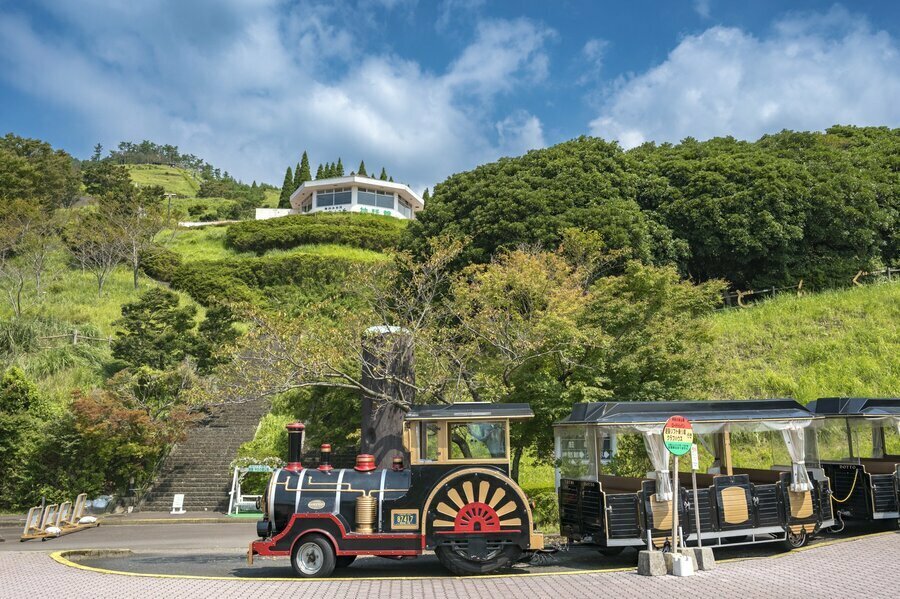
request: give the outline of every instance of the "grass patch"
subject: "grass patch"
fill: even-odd
[[[900,282],[883,282],[846,290],[824,292],[799,298],[786,295],[763,301],[747,309],[722,311],[710,317],[715,338],[710,397],[715,399],[736,398],[793,397],[804,403],[819,397],[834,396],[896,396],[900,387]]]
[[[134,183],[140,186],[158,185],[163,187],[166,193],[173,193],[182,197],[194,197],[200,190],[200,180],[186,170],[163,165],[154,165],[132,164],[126,166]]]

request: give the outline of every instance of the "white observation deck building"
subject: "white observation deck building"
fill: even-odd
[[[311,214],[321,212],[354,212],[392,216],[403,219],[415,219],[415,214],[424,208],[424,200],[407,185],[356,175],[348,176],[315,180],[305,182],[290,195],[291,209],[256,209],[256,220],[260,220],[293,214]]]

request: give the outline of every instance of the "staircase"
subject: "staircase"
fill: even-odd
[[[175,446],[163,465],[157,479],[145,495],[140,505],[141,511],[158,512],[171,512],[174,494],[184,493],[184,510],[227,512],[233,472],[228,468],[241,444],[253,438],[259,422],[269,408],[268,402],[258,401],[240,404],[230,404],[214,408],[211,414],[197,427],[189,431],[186,440]]]

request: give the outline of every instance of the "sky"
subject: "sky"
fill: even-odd
[[[857,0],[840,3],[775,0],[649,0],[615,1],[361,0],[345,3],[309,0],[0,0],[0,132],[43,139],[84,159],[98,142],[109,150],[123,140],[171,143],[246,181],[279,182],[306,149],[313,164],[341,159],[349,172],[364,158],[369,171],[386,167],[391,175],[421,191],[456,172],[584,135],[600,136],[630,148],[647,141],[676,142],[688,136],[700,139],[728,135],[751,140],[782,129],[821,130],[833,124],[900,126],[900,3]]]

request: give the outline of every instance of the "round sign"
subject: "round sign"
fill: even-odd
[[[689,452],[693,441],[693,431],[690,423],[685,417],[675,415],[669,418],[664,426],[663,435],[664,443],[669,452],[676,456],[680,456]]]

